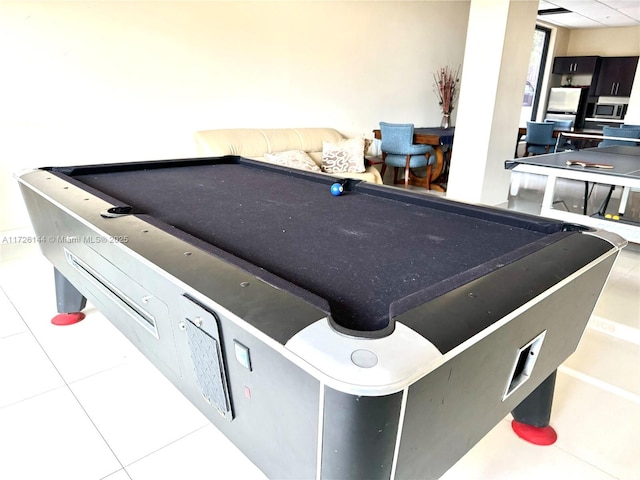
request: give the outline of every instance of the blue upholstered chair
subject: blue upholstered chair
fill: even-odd
[[[527,122],[527,132],[525,137],[526,143],[524,156],[541,154],[545,154],[555,150],[551,147],[555,147],[556,140],[553,136],[554,126],[555,126],[554,122]]]
[[[574,121],[572,120],[550,120],[546,119],[544,123],[553,123],[554,125],[554,130],[565,131],[570,131],[573,127]]]
[[[607,137],[628,138],[633,138],[637,139],[640,138],[640,127],[632,128],[632,126],[621,127],[603,126],[603,136]],[[620,140],[605,139],[598,144],[598,147],[617,146],[633,146],[640,145],[640,142],[636,142]]]
[[[545,119],[545,123],[554,123],[554,131],[567,132],[572,132],[574,124],[574,120],[557,120]],[[555,150],[556,151],[574,150],[574,147],[568,137],[559,136],[560,140],[556,145]]]
[[[403,183],[397,178],[400,168],[404,169],[404,182],[405,188],[408,188],[410,174],[410,170],[416,168],[423,167],[427,167],[427,189],[430,189],[430,181],[432,166],[435,162],[436,158],[434,149],[428,145],[413,145],[414,124],[396,124],[380,122],[381,136],[381,147],[383,163],[381,173],[383,177],[387,166],[394,166],[394,184]]]

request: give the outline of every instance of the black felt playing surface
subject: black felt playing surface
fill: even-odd
[[[553,237],[524,222],[522,227],[497,221],[490,215],[468,216],[443,210],[437,200],[434,208],[413,203],[412,197],[385,198],[367,192],[367,187],[336,197],[330,194],[331,177],[313,181],[282,170],[275,171],[244,165],[215,164],[75,175],[75,179],[185,232],[232,254],[327,300],[334,320],[343,327],[365,331],[386,328],[394,303],[406,309],[426,300],[421,292],[438,293],[438,285],[447,290],[485,274],[525,254]]]

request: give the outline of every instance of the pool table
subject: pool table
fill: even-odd
[[[617,235],[572,224],[351,180],[344,181],[342,195],[331,195],[333,177],[231,157],[43,168],[17,175],[42,253],[53,263],[59,313],[81,311],[87,299],[106,315],[196,406],[270,478],[287,479],[437,479],[511,411],[520,431],[548,432],[556,368],[575,350],[624,240]]]

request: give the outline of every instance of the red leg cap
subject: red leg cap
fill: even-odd
[[[556,442],[557,438],[557,434],[551,426],[541,427],[537,427],[512,420],[512,428],[517,435],[524,440],[536,445],[550,445]]]
[[[81,312],[72,312],[70,313],[61,313],[55,316],[51,321],[52,324],[60,326],[71,325],[79,322],[85,318],[85,314]]]

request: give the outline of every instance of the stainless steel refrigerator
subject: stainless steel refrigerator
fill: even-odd
[[[554,120],[573,120],[573,128],[581,128],[584,126],[584,122],[587,106],[589,88],[575,87],[559,87],[551,89],[549,97],[545,119]]]

